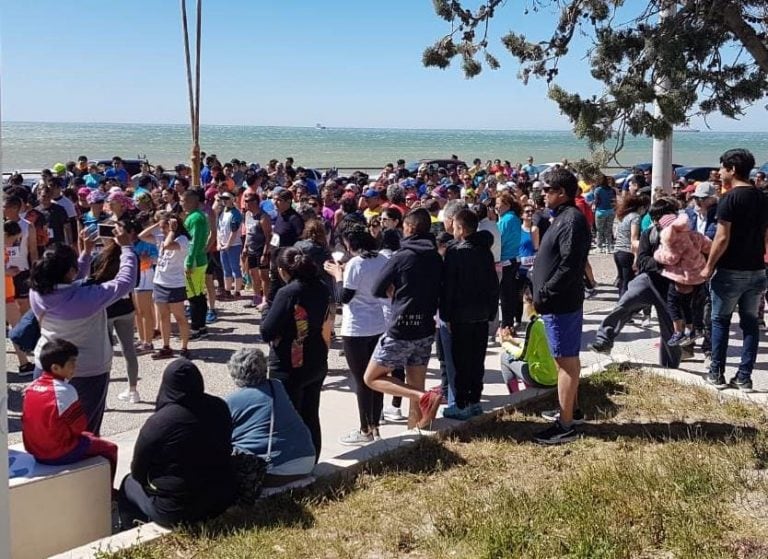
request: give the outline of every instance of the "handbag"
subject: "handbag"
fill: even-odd
[[[10,340],[22,351],[26,353],[32,352],[35,348],[41,336],[40,325],[31,308],[23,315],[19,321],[11,330],[9,334]]]

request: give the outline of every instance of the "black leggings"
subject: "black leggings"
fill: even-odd
[[[634,254],[625,250],[617,249],[614,253],[614,260],[619,280],[619,297],[623,296],[627,290],[627,286],[631,280],[635,278],[635,273],[633,269],[634,258]]]
[[[304,367],[295,370],[290,374],[275,374],[271,377],[282,382],[294,407],[309,430],[315,448],[316,460],[319,459],[322,441],[322,436],[319,417],[319,406],[321,389],[327,374],[327,363],[314,372],[306,371]]]
[[[378,428],[383,407],[383,393],[371,389],[364,383],[364,373],[381,335],[355,337],[343,336],[342,339],[345,356],[355,384],[361,431],[367,433],[373,428]]]
[[[689,293],[682,293],[678,292],[675,286],[671,285],[667,294],[667,305],[669,314],[673,321],[682,320],[688,325],[693,323],[693,316],[692,303],[697,292],[695,286],[693,291]]]
[[[502,327],[513,327],[516,317],[522,315],[522,301],[521,292],[518,286],[519,282],[518,274],[519,262],[513,262],[513,263],[503,267],[500,288],[500,299],[502,315],[501,323]]]

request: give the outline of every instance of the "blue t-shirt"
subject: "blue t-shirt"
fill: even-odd
[[[501,237],[501,261],[517,261],[520,244],[522,223],[519,217],[513,211],[509,210],[500,217],[498,222],[498,226]]]
[[[118,169],[112,167],[105,171],[105,178],[116,178],[120,183],[124,185],[128,185],[130,178],[127,172],[124,168]]]
[[[272,436],[271,459],[270,467],[278,466],[290,461],[315,455],[315,449],[308,429],[294,408],[282,383],[275,380],[265,380],[257,386],[242,388],[224,398],[229,407],[233,422],[232,445],[240,449],[265,458],[267,453],[270,431],[270,420],[273,403],[275,412],[274,428]]]
[[[595,190],[595,202],[596,216],[601,217],[608,215],[612,215],[614,212],[614,204],[616,196],[615,191],[609,187],[599,186]]]
[[[519,252],[519,257],[521,264],[520,269],[521,275],[526,276],[528,270],[532,267],[536,253],[531,232],[521,228],[521,238]]]

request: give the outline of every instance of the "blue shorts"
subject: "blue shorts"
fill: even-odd
[[[563,357],[578,357],[580,352],[583,321],[583,310],[579,310],[571,313],[559,314],[545,314],[541,316],[543,321],[551,352],[554,358]]]
[[[394,339],[385,334],[379,340],[372,356],[372,360],[379,365],[392,369],[402,368],[412,366],[427,366],[431,355],[434,336],[413,340],[406,340]]]

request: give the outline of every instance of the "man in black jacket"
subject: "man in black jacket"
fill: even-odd
[[[576,406],[580,369],[579,357],[583,319],[584,277],[590,243],[590,231],[585,217],[575,205],[575,199],[579,190],[577,178],[568,170],[560,168],[550,172],[548,184],[543,188],[547,207],[553,212],[554,218],[546,234],[542,239],[533,269],[532,290],[535,309],[542,317],[552,354],[558,364],[558,390],[559,410],[545,414],[546,418],[554,420],[555,424],[538,435],[534,440],[543,444],[558,444],[571,441],[578,436],[574,426],[574,410]]]
[[[457,242],[451,245],[445,254],[443,280],[440,301],[440,317],[451,333],[451,349],[455,370],[453,391],[456,400],[455,405],[447,407],[443,412],[444,417],[463,420],[482,413],[480,399],[483,387],[488,330],[488,324],[495,316],[498,305],[498,283],[493,255],[490,249],[493,242],[493,236],[487,231],[477,231],[479,219],[472,211],[464,209],[453,217],[453,232]]]
[[[277,215],[272,228],[273,237],[272,241],[275,248],[272,254],[270,265],[270,282],[268,298],[268,304],[272,303],[277,292],[284,284],[278,272],[277,261],[281,250],[286,247],[291,247],[300,239],[304,229],[304,222],[300,215],[292,207],[293,196],[290,190],[278,186],[272,192],[272,200],[277,211]]]
[[[424,427],[434,419],[442,399],[440,391],[424,392],[426,371],[429,360],[436,327],[434,317],[438,307],[438,299],[442,273],[442,262],[435,245],[434,237],[429,233],[431,224],[429,213],[423,209],[416,209],[406,216],[403,226],[405,236],[399,249],[382,269],[374,285],[373,296],[392,299],[392,315],[389,327],[378,343],[364,376],[365,383],[373,390],[410,399],[408,428]],[[390,371],[403,367],[407,370],[405,382],[391,376]]]
[[[589,344],[587,348],[597,353],[610,354],[614,340],[631,317],[643,308],[651,305],[655,307],[658,316],[661,338],[659,361],[662,366],[675,368],[679,366],[681,358],[681,347],[670,347],[667,343],[673,332],[673,323],[666,306],[667,292],[670,286],[669,280],[661,275],[662,266],[652,257],[660,242],[660,232],[658,223],[662,216],[677,213],[678,207],[676,202],[665,197],[653,203],[649,212],[654,226],[642,233],[639,240],[637,259],[638,275],[628,284],[628,288],[611,313],[606,316],[598,329],[595,341]]]

